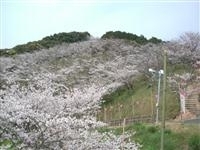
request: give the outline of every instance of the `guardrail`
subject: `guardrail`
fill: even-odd
[[[135,116],[137,117],[125,118],[125,123],[126,125],[134,123],[152,123],[154,122],[154,118],[151,116]],[[106,123],[111,126],[122,126],[124,122],[124,119],[118,119],[120,120],[115,120],[107,121]]]

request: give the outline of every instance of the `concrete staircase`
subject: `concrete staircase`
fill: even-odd
[[[194,83],[196,84],[190,85],[188,86],[186,92],[187,90],[187,95],[185,103],[186,109],[197,116],[200,116],[200,103],[199,99],[200,89],[200,84],[198,83]]]

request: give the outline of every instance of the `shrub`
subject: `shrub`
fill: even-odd
[[[152,43],[157,44],[162,42],[162,40],[155,37],[153,37],[148,40],[148,41]]]
[[[159,129],[155,126],[150,126],[147,128],[148,132],[152,133],[156,133],[158,130]]]
[[[105,34],[100,38],[104,39],[108,38],[108,39],[112,38],[110,39],[123,39],[127,40],[134,41],[139,44],[146,44],[150,42],[153,43],[157,44],[162,42],[162,40],[155,37],[150,38],[152,39],[147,40],[147,38],[142,35],[138,36],[135,34],[129,33],[118,31],[112,32],[114,31],[108,31],[110,32],[106,32],[106,34]]]
[[[37,41],[29,42],[27,44],[23,44],[19,45],[16,46],[11,49],[1,50],[0,48],[0,56],[11,56],[17,54],[28,52],[32,52],[36,50],[39,50],[45,48],[49,48],[59,44],[64,43],[62,42],[71,43],[76,42],[83,41],[87,40],[90,36],[91,35],[87,32],[71,32],[67,33],[63,32],[61,33],[60,33],[52,35],[46,37],[41,40]]]

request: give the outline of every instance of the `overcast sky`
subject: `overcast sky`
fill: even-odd
[[[133,33],[139,35],[143,35],[148,38],[154,36],[163,40],[169,40],[177,38],[181,34],[185,32],[200,32],[200,0],[123,0],[57,0],[0,0],[1,20],[0,25],[1,23],[0,36],[1,34],[0,48],[10,48],[20,44],[24,44],[28,42],[42,39],[43,37],[51,35],[55,33],[64,32],[78,31],[82,32],[87,31],[95,37],[100,37],[108,31],[116,31],[118,30]]]

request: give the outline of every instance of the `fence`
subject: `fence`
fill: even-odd
[[[153,123],[154,121],[153,117],[151,116],[135,116],[137,117],[125,118],[126,125],[134,123]],[[118,119],[120,120],[115,120],[107,121],[106,123],[111,126],[122,126],[124,121],[124,119]]]

